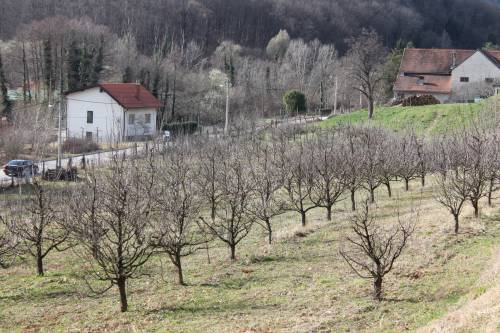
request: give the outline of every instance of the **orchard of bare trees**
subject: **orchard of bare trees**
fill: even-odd
[[[147,265],[154,257],[166,257],[176,271],[178,285],[189,285],[183,274],[183,259],[199,251],[206,251],[210,262],[210,245],[216,243],[226,246],[228,260],[235,261],[251,230],[261,228],[266,236],[262,241],[272,244],[278,216],[288,212],[296,216],[298,225],[307,226],[310,210],[323,210],[327,221],[336,222],[334,207],[341,202],[354,211],[352,220],[340,245],[340,253],[349,267],[360,276],[373,279],[375,300],[383,300],[383,278],[393,269],[418,226],[418,213],[393,225],[378,225],[376,211],[377,193],[383,190],[393,197],[392,186],[399,181],[406,192],[431,183],[435,190],[435,200],[450,213],[450,231],[460,233],[460,217],[466,204],[471,205],[477,218],[483,205],[490,204],[499,185],[500,155],[500,139],[496,131],[478,123],[467,130],[428,140],[421,139],[411,131],[395,133],[379,127],[344,125],[328,131],[321,130],[297,133],[297,128],[277,129],[264,135],[218,138],[205,142],[199,138],[185,138],[166,146],[156,146],[134,159],[117,154],[106,167],[88,166],[77,183],[55,188],[47,183],[35,183],[33,192],[18,199],[2,202],[0,245],[0,263],[2,267],[20,262],[17,258],[34,258],[38,275],[45,273],[44,263],[49,252],[75,250],[89,263],[86,281],[93,291],[100,293],[114,287],[119,290],[121,310],[128,311],[127,282],[148,273]]]

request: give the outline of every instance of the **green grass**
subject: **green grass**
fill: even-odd
[[[471,104],[445,104],[415,107],[404,107],[400,106],[392,107],[380,107],[375,109],[373,121],[368,121],[368,110],[362,110],[333,117],[318,124],[319,128],[326,128],[345,123],[371,123],[389,128],[398,131],[413,128],[418,134],[441,134],[451,130],[456,130],[468,125],[482,113],[490,112],[495,100],[491,99],[483,102]]]
[[[205,252],[201,251],[185,260],[185,276],[188,287],[179,287],[175,282],[176,274],[167,258],[163,256],[155,257],[146,268],[151,275],[130,281],[128,286],[130,311],[124,314],[119,312],[117,291],[113,289],[104,295],[92,296],[83,281],[85,263],[78,248],[61,253],[52,252],[46,260],[47,276],[36,277],[33,263],[29,259],[24,263],[0,272],[0,331],[61,332],[73,331],[116,332],[299,332],[322,331],[397,332],[417,329],[462,304],[469,297],[483,294],[490,286],[478,284],[482,272],[487,269],[495,246],[500,242],[499,209],[484,207],[481,220],[472,219],[470,207],[465,212],[460,236],[453,235],[451,218],[432,198],[432,181],[422,193],[417,182],[411,184],[412,191],[406,194],[399,183],[394,188],[394,197],[400,197],[399,205],[381,189],[376,194],[381,218],[387,223],[395,223],[394,210],[398,205],[402,219],[409,218],[412,204],[422,201],[421,214],[414,239],[385,281],[385,301],[378,303],[371,299],[371,282],[354,275],[339,256],[339,247],[350,216],[348,201],[340,202],[336,208],[333,222],[324,221],[325,213],[321,208],[310,212],[308,229],[301,229],[299,216],[289,213],[275,220],[276,243],[268,246],[262,229],[256,227],[237,249],[238,262],[230,263],[228,248],[217,242],[210,251],[212,263],[208,265]],[[305,235],[298,238],[297,231]]]

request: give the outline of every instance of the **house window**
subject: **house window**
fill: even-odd
[[[128,124],[130,125],[134,125],[135,123],[135,114],[129,114],[128,120]]]
[[[460,82],[465,82],[463,83],[469,82],[469,77],[460,77]]]
[[[493,83],[494,81],[494,79],[492,78],[487,78],[485,79],[486,83]]]
[[[87,124],[93,124],[93,111],[87,111]]]
[[[93,133],[91,132],[86,132],[86,140],[91,141],[93,137]]]
[[[145,114],[145,123],[147,124],[151,124],[151,114]]]

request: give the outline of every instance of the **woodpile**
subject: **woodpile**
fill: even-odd
[[[401,102],[403,107],[412,106],[421,106],[430,105],[441,104],[441,103],[438,99],[431,95],[422,95],[418,96],[413,96],[406,98]]]

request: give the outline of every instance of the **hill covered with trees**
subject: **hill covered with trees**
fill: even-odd
[[[195,41],[207,51],[213,51],[222,40],[230,40],[250,48],[263,48],[280,29],[286,29],[292,38],[317,39],[324,43],[335,44],[342,53],[346,48],[345,39],[358,34],[362,28],[373,28],[382,36],[387,46],[392,46],[400,39],[411,41],[418,47],[443,47],[478,48],[488,41],[498,43],[500,27],[500,6],[497,1],[485,0],[364,0],[357,1],[343,0],[285,0],[145,0],[141,1],[125,0],[98,1],[94,0],[69,1],[59,0],[18,0],[4,1],[0,15],[0,39],[12,38],[21,25],[53,16],[63,16],[69,18],[79,18],[87,16],[98,24],[107,26],[115,33],[122,35],[127,32],[133,32],[137,37],[139,50],[145,53],[152,53],[156,41],[168,36],[184,43]]]

